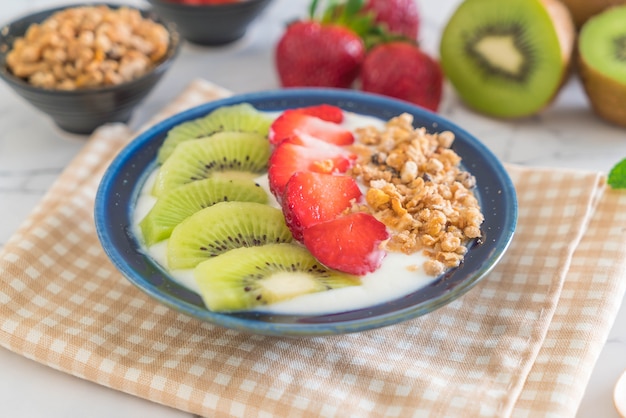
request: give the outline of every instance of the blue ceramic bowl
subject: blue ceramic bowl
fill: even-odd
[[[229,44],[243,37],[249,26],[265,9],[271,2],[271,0],[249,0],[233,3],[205,5],[186,4],[173,0],[148,0],[156,14],[166,20],[174,23],[183,38],[192,43],[201,45],[214,46]]]
[[[121,273],[142,290],[161,303],[199,319],[233,329],[260,334],[302,336],[338,334],[366,330],[390,325],[426,314],[461,296],[482,279],[499,261],[512,239],[517,219],[517,203],[513,184],[498,159],[478,140],[461,128],[433,113],[410,104],[385,97],[348,90],[320,89],[289,89],[240,95],[206,104],[178,114],[160,123],[142,134],[119,153],[105,173],[96,196],[95,219],[98,234],[105,251]],[[477,194],[485,215],[485,220],[482,226],[483,238],[470,248],[462,265],[415,292],[391,301],[362,309],[323,315],[289,315],[252,312],[234,313],[218,313],[207,310],[199,295],[178,284],[157,264],[140,250],[140,242],[131,232],[132,211],[140,189],[148,174],[155,166],[156,154],[169,129],[185,121],[200,117],[219,107],[242,102],[250,103],[259,110],[272,111],[324,103],[336,105],[348,111],[380,118],[385,120],[405,112],[413,114],[415,126],[423,126],[431,132],[450,130],[457,136],[452,147],[463,159],[465,168],[471,171],[477,181]]]
[[[126,122],[130,119],[135,108],[149,94],[169,68],[180,48],[179,35],[172,24],[167,24],[152,12],[140,10],[143,17],[157,21],[166,27],[170,35],[170,43],[166,56],[148,73],[136,79],[119,85],[68,91],[40,88],[32,85],[11,73],[6,63],[6,58],[11,49],[16,38],[23,36],[30,25],[41,22],[56,12],[69,8],[81,6],[81,3],[39,11],[17,19],[0,28],[0,78],[19,95],[36,108],[51,117],[55,124],[65,131],[78,134],[88,134],[103,124],[113,122]],[[89,5],[106,4],[113,10],[121,5],[103,3],[88,3]]]

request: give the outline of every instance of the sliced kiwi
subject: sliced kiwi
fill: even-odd
[[[270,244],[257,247],[246,247],[235,249],[201,263],[194,269],[194,276],[199,286],[203,300],[209,309],[215,311],[230,311],[245,310],[264,305],[292,299],[296,296],[361,284],[358,277],[326,268],[321,264],[304,248],[295,244],[284,243],[282,244]]]
[[[579,52],[579,69],[584,87],[593,109],[601,118],[621,126],[626,126],[626,5],[611,8],[589,19],[581,29],[578,42]]]
[[[176,146],[180,143],[191,139],[195,139],[212,135],[218,132],[228,131],[241,132],[250,132],[259,134],[263,136],[268,136],[269,128],[273,120],[269,115],[259,111],[248,103],[242,103],[234,105],[220,107],[203,117],[182,123],[173,128],[168,132],[165,140],[158,152],[157,159],[158,163],[163,163],[172,153]]]
[[[572,19],[566,7],[557,0],[467,0],[461,3],[448,22],[443,32],[440,47],[441,64],[444,73],[468,107],[490,116],[512,118],[535,114],[551,103],[567,76],[575,39],[575,31]]]
[[[211,136],[181,143],[167,160],[159,167],[152,193],[158,197],[164,192],[188,183],[210,177],[217,172],[227,172],[229,177],[253,178],[266,171],[270,152],[270,146],[268,140],[260,134],[239,132],[220,132]]]
[[[273,243],[292,242],[292,235],[286,224],[281,210],[270,206],[254,202],[222,202],[201,210],[188,217],[173,229],[167,247],[168,265],[170,269],[188,269],[209,258],[217,256],[234,248],[255,246]]]
[[[224,201],[245,201],[261,203],[268,203],[268,196],[265,190],[254,182],[246,179],[230,178],[208,178],[183,185],[162,195],[144,218],[139,223],[145,243],[150,245],[168,238],[175,226],[194,213],[202,209]]]

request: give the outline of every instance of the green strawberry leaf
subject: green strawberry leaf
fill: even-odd
[[[626,158],[618,163],[613,167],[609,173],[608,177],[607,182],[611,188],[616,189],[626,189]]]
[[[368,50],[379,44],[397,41],[404,41],[409,42],[417,46],[417,41],[409,39],[401,35],[390,33],[385,26],[376,23],[376,18],[375,13],[371,11],[365,12],[366,0],[327,0],[325,7],[319,16],[317,9],[319,4],[319,0],[313,0],[310,4],[309,11],[310,19],[319,21],[324,24],[330,24],[339,25],[349,29],[362,39],[367,50]]]
[[[319,0],[314,0],[310,3],[309,8],[309,16],[312,20],[314,17],[316,12],[318,1]]]
[[[364,0],[348,0],[345,7],[345,15],[348,19],[349,18],[356,16],[357,14],[361,12],[364,7]]]

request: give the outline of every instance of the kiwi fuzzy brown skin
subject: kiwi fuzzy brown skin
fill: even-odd
[[[593,110],[600,118],[619,126],[626,127],[626,85],[617,82],[596,71],[579,55],[579,73],[586,93]]]
[[[581,29],[578,42],[577,67],[584,89],[593,110],[599,117],[618,126],[626,127],[626,78],[623,73],[626,68],[626,26],[622,26],[626,19],[626,5],[609,8],[589,19]],[[615,21],[620,23],[619,30],[615,30]],[[615,66],[621,68],[621,72],[615,72]],[[621,44],[621,49],[615,46]],[[603,48],[608,44],[610,48]]]
[[[561,0],[561,2],[565,4],[571,13],[573,19],[577,28],[580,29],[588,19],[610,7],[619,5],[626,4],[626,0]]]
[[[575,72],[576,43],[577,35],[576,26],[570,11],[567,7],[563,7],[563,2],[560,0],[541,0],[547,11],[553,20],[561,48],[561,57],[564,64],[564,69],[560,84],[549,101],[545,103],[544,107],[537,111],[540,112],[552,104],[561,90],[563,86]]]
[[[542,111],[552,103],[571,74],[576,37],[576,30],[569,10],[558,0],[532,0],[512,2],[522,13],[520,18],[508,3],[483,0],[466,0],[459,7],[444,30],[440,51],[442,67],[446,76],[467,106],[478,113],[504,119],[514,119],[531,116]],[[509,52],[511,57],[522,56],[524,60],[514,69],[499,66],[500,64],[511,65],[512,61],[498,63],[498,59],[505,57]],[[511,46],[503,52],[501,42],[498,50],[495,45],[486,46],[482,40],[508,40],[513,39]],[[484,22],[479,19],[483,16],[477,12],[485,8]],[[544,37],[550,40],[549,46],[544,45]],[[538,28],[544,28],[545,34],[541,35]]]

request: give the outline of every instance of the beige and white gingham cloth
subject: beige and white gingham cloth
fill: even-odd
[[[107,259],[96,237],[92,212],[97,185],[110,160],[132,135],[124,125],[109,125],[97,131],[0,253],[0,344],[10,350],[64,372],[159,403],[207,417],[333,416],[382,417],[511,417],[574,416],[593,367],[614,320],[626,288],[626,194],[606,189],[601,173],[508,167],[519,198],[519,225],[510,248],[495,270],[463,297],[426,316],[381,329],[347,335],[296,339],[250,335],[203,323],[155,302],[122,277]],[[207,82],[197,79],[161,117],[228,93]]]

